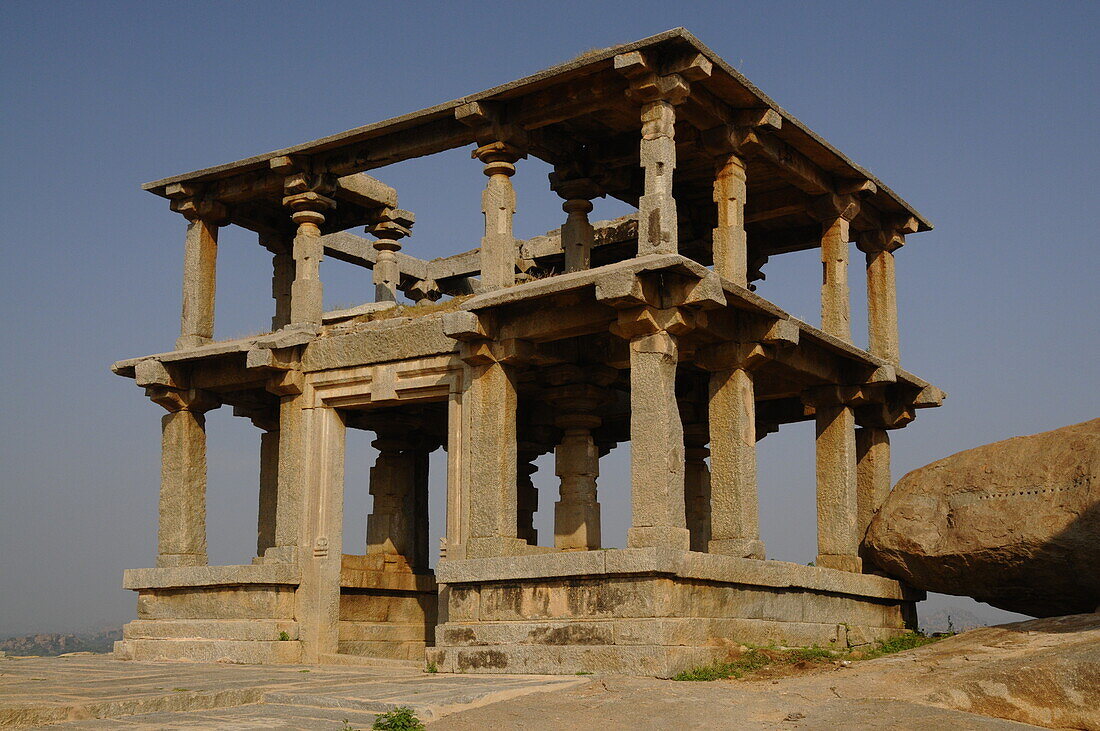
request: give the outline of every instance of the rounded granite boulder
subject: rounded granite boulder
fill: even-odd
[[[865,555],[888,574],[924,590],[972,597],[1003,609],[1036,616],[1052,616],[1094,612],[1100,604],[1100,418],[1048,432],[1014,438],[961,452],[908,473],[900,480],[871,523],[864,540]]]

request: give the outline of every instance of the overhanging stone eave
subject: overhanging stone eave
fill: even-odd
[[[166,186],[175,183],[200,183],[249,172],[264,170],[271,158],[298,155],[307,157],[331,152],[343,147],[390,135],[397,135],[420,126],[453,119],[454,110],[464,104],[477,101],[514,99],[543,87],[559,78],[591,70],[614,59],[616,55],[663,44],[681,43],[702,54],[731,81],[753,97],[758,106],[766,107],[782,115],[783,125],[775,134],[796,149],[822,161],[827,171],[844,177],[868,179],[876,185],[878,191],[870,198],[884,208],[902,212],[917,219],[920,231],[931,230],[932,224],[910,205],[870,172],[858,165],[788,112],[684,28],[676,28],[647,38],[593,52],[514,81],[417,111],[271,152],[146,183],[142,188],[163,197]],[[469,140],[439,150],[448,149],[472,142],[472,131]],[[713,92],[716,83],[700,82]]]

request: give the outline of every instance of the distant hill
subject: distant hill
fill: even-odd
[[[114,641],[122,639],[122,631],[119,627],[87,633],[44,633],[34,634],[0,640],[0,650],[10,655],[43,656],[53,656],[73,652],[92,652],[103,653],[112,651]]]

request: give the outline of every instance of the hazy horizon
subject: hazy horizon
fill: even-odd
[[[525,76],[584,52],[685,26],[807,126],[887,184],[935,224],[935,231],[913,235],[897,255],[902,367],[948,391],[948,400],[893,436],[893,477],[969,447],[1080,422],[1099,415],[1096,379],[1099,252],[1095,239],[1099,51],[1095,39],[1100,3],[777,3],[501,3],[397,4],[237,2],[48,4],[9,0],[0,34],[0,73],[5,267],[0,268],[4,401],[0,423],[0,637],[112,627],[134,618],[136,595],[121,589],[122,569],[154,565],[162,410],[107,368],[115,360],[170,350],[178,331],[185,221],[139,187],[146,181],[255,155],[406,113]],[[474,248],[481,235],[481,167],[464,148],[370,172],[393,187],[418,220],[405,252],[428,259]],[[816,555],[812,423],[785,426],[759,443],[761,526],[769,557],[806,563]],[[248,563],[254,553],[259,431],[222,409],[209,413],[209,563]],[[216,336],[221,339],[266,329],[271,315],[270,257],[247,231],[226,229],[220,239]],[[816,250],[771,258],[758,292],[801,319],[818,324],[820,264]],[[522,239],[556,228],[564,219],[559,198],[547,189],[547,164],[532,158],[518,163],[516,233]],[[623,546],[629,518],[627,451],[621,447],[600,462],[605,546]],[[363,544],[371,450],[365,433],[351,433],[348,444],[345,553]],[[369,271],[327,259],[322,266],[326,308],[373,299]],[[549,536],[556,489],[550,457],[542,457],[536,480],[540,488],[539,533]],[[861,256],[854,252],[851,268],[854,342],[867,344]],[[931,596],[921,612],[956,606],[999,621],[1019,616],[957,597]],[[432,455],[432,554],[442,529],[441,457]],[[597,200],[593,220],[625,214],[625,204]]]

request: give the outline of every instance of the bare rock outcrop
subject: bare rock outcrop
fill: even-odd
[[[1094,612],[1100,605],[1100,446],[1100,418],[1032,436],[1018,437],[961,452],[908,473],[901,479],[871,523],[864,541],[866,556],[887,573],[923,590],[969,596],[1000,608],[1041,617]]]

